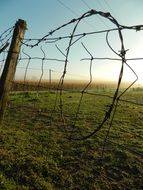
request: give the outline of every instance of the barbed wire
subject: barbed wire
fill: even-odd
[[[11,34],[14,28],[14,26],[13,26],[9,28],[3,32],[0,36],[0,41],[2,44],[2,40],[3,41],[8,38],[9,38],[9,37]]]
[[[11,81],[13,85],[20,85],[26,92],[30,87],[39,93],[43,90],[47,92],[47,89],[53,90],[55,97],[52,108],[48,108],[50,111],[50,119],[49,123],[52,125],[54,114],[60,114],[60,122],[64,130],[67,139],[73,141],[81,141],[98,136],[100,131],[105,129],[102,145],[101,156],[101,169],[103,165],[104,154],[106,149],[107,142],[119,147],[132,153],[138,156],[143,157],[142,152],[133,149],[126,146],[122,144],[119,144],[111,140],[110,136],[110,132],[113,126],[119,103],[125,103],[143,107],[143,103],[135,100],[131,100],[123,97],[133,86],[138,80],[138,74],[134,70],[128,63],[130,61],[139,61],[143,60],[143,57],[139,57],[127,58],[126,55],[127,50],[124,44],[124,37],[122,31],[127,30],[143,31],[143,25],[139,25],[129,26],[120,25],[116,19],[108,12],[106,13],[99,11],[94,10],[90,10],[81,16],[70,21],[62,25],[51,31],[47,34],[41,38],[25,38],[22,43],[24,47],[21,52],[18,60],[17,69],[21,69],[25,71],[24,72],[22,82],[17,80]],[[71,49],[79,42],[81,42],[81,46],[84,51],[87,55],[87,57],[81,58],[80,61],[84,61],[88,63],[88,78],[83,85],[81,90],[76,89],[76,91],[79,95],[75,110],[71,117],[72,121],[68,122],[67,114],[64,108],[65,104],[64,97],[64,92],[69,91],[69,89],[65,87],[66,80],[66,76],[70,75],[74,77],[77,75],[68,72],[68,68],[70,60],[69,55],[70,57]],[[93,67],[97,60],[104,61],[116,61],[120,62],[120,68],[117,82],[112,93],[106,94],[103,92],[97,92],[90,90],[90,88],[94,81],[93,76]],[[111,101],[106,106],[106,109],[103,108],[104,113],[102,114],[102,118],[93,123],[92,128],[86,133],[84,133],[80,130],[78,131],[79,120],[81,119],[82,104],[84,103],[84,97],[87,95],[95,97],[107,98]],[[116,57],[98,57],[93,54],[86,43],[81,41],[86,37],[91,36],[98,34],[102,34],[104,33],[106,34],[105,41],[109,49],[114,55]],[[77,33],[79,25],[82,21],[89,17],[95,16],[96,15],[102,18],[104,18],[111,22],[115,27],[110,29],[90,32],[81,33]],[[0,61],[2,70],[3,65],[5,61],[5,56],[9,51],[5,50],[8,48],[9,42],[13,28],[10,28],[0,35],[0,41],[1,45],[0,52],[4,55]],[[124,89],[120,86],[122,85],[125,67],[127,67],[133,75],[135,79]],[[109,40],[109,35],[116,31],[119,37],[120,43],[120,47],[119,51],[115,50],[112,46]],[[47,45],[52,45],[56,45],[54,47],[60,54],[59,59],[56,55],[53,59],[48,57],[45,49],[47,49]],[[44,86],[42,82],[46,71],[54,72],[59,74],[58,79],[59,80],[52,78],[53,83],[55,82],[55,86],[50,83],[51,78],[50,74],[47,75],[48,81]],[[52,37],[55,33],[59,31],[63,28],[65,28],[70,25],[74,25],[70,35],[63,35],[56,37]],[[28,76],[28,72],[32,70],[37,70],[39,75],[38,79],[35,83],[29,82]],[[45,68],[47,62],[62,62],[62,70],[57,69]],[[63,50],[57,43],[63,40],[67,40],[66,48]],[[32,68],[31,64],[37,60],[41,68]],[[40,117],[40,113],[42,116],[42,111],[37,112],[38,108],[36,111],[35,118]],[[35,54],[30,54],[30,50],[34,50],[35,47]],[[37,51],[36,47],[42,56],[37,55]],[[24,62],[25,66],[20,66],[21,62]],[[37,108],[39,105],[37,102]],[[26,107],[28,105],[22,105]],[[49,89],[49,85],[51,85]],[[98,115],[98,109],[97,112]]]
[[[75,19],[73,19],[70,21],[53,30],[52,30],[46,35],[40,39],[31,39],[33,38],[25,39],[22,43],[32,48],[39,45],[39,43],[44,42],[49,40],[49,43],[54,43],[59,40],[67,38],[71,38],[85,36],[87,35],[101,33],[115,31],[115,30],[119,31],[127,29],[132,30],[139,31],[143,30],[143,25],[126,26],[118,24],[118,23],[115,18],[111,16],[109,12],[105,13],[100,11],[92,10],[89,11],[85,13],[80,17]],[[86,18],[89,17],[93,16],[94,15],[98,15],[102,17],[106,18],[112,22],[112,23],[116,25],[117,28],[105,30],[92,32],[78,34],[74,34],[66,36],[54,38],[49,38],[49,36],[51,36],[56,32],[61,29],[69,25],[77,22],[77,23]],[[37,41],[37,42],[31,45],[28,44],[29,41]]]
[[[0,67],[0,71],[1,73],[5,60],[5,58],[8,52],[7,50],[9,46],[11,38],[12,38],[12,33],[14,29],[14,25],[13,27],[11,27],[6,30],[0,34],[0,57],[1,55],[0,60],[1,65]],[[1,58],[2,56],[2,60]]]
[[[128,50],[125,50],[124,45],[122,33],[122,30],[126,29],[130,30],[134,30],[138,31],[143,30],[143,25],[127,26],[120,25],[117,21],[110,13],[106,13],[99,11],[94,10],[90,10],[79,17],[70,21],[55,29],[51,31],[46,35],[40,39],[24,39],[24,42],[21,42],[27,47],[34,48],[43,42],[48,43],[54,43],[60,40],[69,38],[69,44],[67,48],[65,54],[56,44],[56,47],[65,58],[65,59],[46,58],[46,57],[45,53],[41,46],[41,48],[40,48],[43,54],[43,57],[32,57],[28,54],[23,51],[23,54],[27,56],[25,57],[20,57],[18,61],[27,60],[27,65],[25,70],[24,79],[24,83],[26,82],[27,74],[31,60],[41,60],[41,75],[39,81],[39,88],[44,72],[44,67],[43,69],[44,61],[60,61],[64,63],[65,64],[63,73],[59,81],[58,87],[57,89],[60,93],[60,101],[61,113],[61,117],[64,118],[63,113],[62,107],[63,107],[62,97],[62,93],[64,81],[67,71],[68,58],[71,46],[86,36],[95,34],[100,33],[106,33],[106,42],[108,46],[114,54],[118,56],[120,58],[104,57],[94,57],[89,51],[87,47],[82,43],[83,47],[90,56],[90,58],[84,58],[80,60],[83,61],[90,61],[90,69],[89,73],[90,77],[89,83],[85,86],[81,94],[81,99],[80,99],[76,114],[75,120],[75,124],[73,125],[76,125],[76,121],[78,120],[78,116],[80,109],[80,107],[84,93],[86,93],[87,88],[89,87],[92,82],[92,68],[93,60],[108,60],[121,61],[122,63],[116,90],[114,95],[112,98],[112,102],[108,111],[106,112],[102,122],[101,123],[96,129],[94,132],[89,135],[82,138],[80,139],[85,139],[90,137],[100,130],[100,129],[104,124],[110,118],[111,114],[111,113],[118,104],[118,102],[127,90],[132,87],[134,83],[138,80],[138,76],[137,75],[134,71],[127,63],[127,61],[136,60],[142,60],[143,58],[131,58],[129,59],[125,58],[126,52]],[[75,34],[75,32],[79,24],[85,18],[96,15],[97,15],[105,18],[113,23],[116,27],[111,29],[106,30],[83,33]],[[122,79],[124,69],[124,65],[126,65],[132,72],[135,76],[136,78],[119,96],[119,91]],[[108,37],[109,33],[113,31],[118,31],[119,36],[121,44],[121,49],[119,53],[114,50],[111,46],[109,42]],[[61,29],[69,25],[75,23],[75,25],[71,35],[67,35],[67,36],[49,38],[49,36],[51,36],[56,32]],[[11,32],[13,28],[11,28],[7,30],[1,35],[1,39],[5,33],[9,33],[8,34],[4,36],[8,37]],[[33,44],[28,43],[33,41],[37,41],[37,42]],[[78,38],[74,40],[73,41],[74,38]],[[1,60],[2,62],[5,60]],[[19,68],[21,67],[16,67]]]
[[[27,65],[25,70],[24,79],[24,83],[26,82],[27,74],[31,60],[41,60],[41,75],[39,81],[39,88],[44,72],[44,67],[43,69],[44,61],[60,61],[65,63],[63,64],[65,64],[63,73],[61,77],[57,88],[60,93],[60,98],[61,116],[63,119],[62,103],[63,105],[62,98],[62,92],[63,88],[62,87],[64,83],[64,79],[66,75],[67,71],[68,58],[71,46],[76,43],[83,38],[88,35],[91,35],[99,33],[106,33],[106,42],[108,46],[114,54],[118,56],[120,58],[103,57],[97,58],[99,57],[94,57],[89,51],[87,47],[82,43],[83,47],[90,56],[90,58],[85,58],[80,60],[84,61],[90,61],[90,69],[89,73],[90,77],[89,83],[85,86],[81,94],[81,98],[79,102],[75,119],[75,125],[78,118],[79,110],[80,112],[80,107],[84,93],[86,93],[87,88],[89,87],[92,82],[92,68],[93,60],[113,60],[120,61],[123,63],[122,64],[118,81],[116,90],[114,95],[112,98],[112,102],[109,109],[106,113],[101,123],[96,129],[94,132],[87,136],[82,138],[83,139],[84,139],[88,138],[96,133],[104,124],[110,117],[113,110],[116,105],[118,105],[118,102],[127,90],[132,87],[134,83],[138,80],[138,76],[137,75],[134,71],[127,63],[127,61],[134,60],[142,60],[143,58],[133,58],[127,59],[125,58],[126,52],[128,50],[125,50],[123,41],[122,30],[126,29],[139,31],[143,29],[143,25],[127,26],[120,25],[117,21],[110,13],[106,13],[99,11],[94,10],[90,10],[79,17],[70,21],[55,29],[51,31],[46,35],[40,39],[24,39],[24,40],[23,44],[28,47],[33,48],[37,46],[42,42],[50,43],[54,43],[60,40],[69,38],[69,44],[66,50],[66,53],[63,53],[61,49],[56,45],[56,47],[65,58],[65,59],[46,58],[46,57],[45,53],[41,46],[41,48],[40,48],[43,54],[43,57],[32,57],[28,54],[23,51],[23,54],[27,56],[25,57],[20,57],[18,61],[27,60]],[[75,34],[75,32],[80,22],[84,19],[94,15],[98,15],[107,19],[113,23],[116,27],[116,28],[100,31],[96,31],[92,32]],[[133,73],[136,77],[136,79],[130,84],[126,90],[119,95],[119,91],[123,74],[124,66],[125,64]],[[121,44],[121,49],[119,53],[114,50],[111,46],[109,42],[108,37],[109,33],[113,31],[118,31],[119,36]],[[69,25],[75,23],[75,25],[71,35],[64,36],[60,37],[48,38],[52,35],[59,30]],[[13,27],[4,32],[1,36],[0,38],[3,40],[2,38],[6,32],[5,38],[8,37],[11,32],[13,28]],[[38,41],[34,44],[30,44],[28,43],[32,41]],[[74,40],[73,41],[74,38],[78,38]],[[5,60],[1,60],[2,62]],[[21,67],[16,67],[19,68]]]
[[[22,42],[24,45],[32,48],[38,45],[38,44],[43,42],[48,43],[54,43],[62,40],[65,39],[71,38],[71,35],[63,35],[65,36],[55,37],[50,37],[50,38],[46,36],[47,37],[43,37],[43,39],[39,38],[25,38],[23,42]],[[111,29],[101,30],[97,31],[87,32],[76,34],[73,35],[73,38],[77,38],[77,37],[81,38],[86,36],[99,34],[104,33],[118,31],[118,28],[113,28]],[[143,29],[143,25],[126,26],[121,25],[118,27],[122,30],[129,30],[142,31]],[[35,42],[33,41],[37,41],[37,43],[29,44],[29,42]],[[53,34],[50,34],[50,31],[48,36],[55,34],[54,33],[53,31]]]
[[[3,32],[0,36],[0,45],[1,43],[0,48],[0,52],[1,54],[4,50],[5,52],[5,49],[9,46],[9,42],[12,36],[11,32],[12,34],[14,27],[15,26],[11,27]]]

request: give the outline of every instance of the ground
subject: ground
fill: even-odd
[[[143,177],[143,106],[142,91],[132,89],[121,98],[125,100],[119,102],[111,127],[109,135],[105,143],[105,138],[110,125],[113,111],[110,118],[101,128],[98,132],[89,138],[82,140],[79,139],[90,134],[99,126],[110,106],[112,100],[113,90],[99,90],[91,93],[68,92],[70,91],[65,92],[61,95],[55,91],[27,92],[15,92],[11,93],[7,108],[5,114],[3,123],[0,128],[0,189],[5,190],[60,190],[76,190],[87,190],[130,189],[139,190],[143,189],[142,181]],[[133,103],[126,102],[130,99]],[[101,94],[107,95],[109,96],[101,96]]]

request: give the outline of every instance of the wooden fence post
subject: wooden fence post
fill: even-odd
[[[16,67],[20,51],[21,44],[24,37],[25,32],[26,28],[26,22],[23,20],[19,19],[16,23],[15,26],[11,43],[8,54],[6,59],[5,64],[0,80],[0,123],[2,122],[5,108],[7,103],[8,97],[12,84],[16,69]]]
[[[49,90],[51,90],[51,77],[52,71],[53,70],[49,69]]]

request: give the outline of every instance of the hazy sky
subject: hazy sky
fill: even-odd
[[[50,31],[67,22],[82,15],[85,12],[91,9],[95,9],[99,11],[110,12],[117,20],[121,25],[132,25],[143,24],[143,0],[0,0],[0,33],[1,33],[8,28],[14,25],[19,18],[25,20],[27,23],[28,30],[26,31],[25,38],[41,38]],[[95,34],[97,35],[87,36],[76,43],[71,49],[67,71],[67,78],[85,79],[89,78],[89,61],[81,61],[82,58],[89,58],[89,55],[82,46],[81,41],[94,57],[118,57],[107,47],[105,34]],[[116,61],[109,61],[94,61],[92,71],[93,79],[114,80],[118,78],[119,70],[120,72],[121,63]],[[143,57],[143,31],[135,32],[137,31],[123,31],[125,45],[125,49],[130,49],[127,53],[127,58],[138,57]],[[69,39],[65,39],[53,44],[46,44],[42,43],[36,48],[32,50],[22,45],[22,49],[31,56],[44,56],[42,51],[40,49],[41,45],[45,53],[47,58],[53,58],[64,59],[64,56],[59,52],[55,46],[55,44],[65,53]],[[115,26],[105,19],[98,16],[95,16],[83,21],[77,29],[77,33],[91,32],[99,30],[114,28]],[[64,63],[58,62],[48,62],[44,61],[44,74],[43,78],[48,78],[49,69],[53,69],[52,76],[60,76],[63,70]],[[37,60],[33,62],[30,62],[28,73],[26,74],[32,78],[41,76],[41,61]],[[139,82],[143,82],[143,60],[141,61],[132,61],[128,62],[139,76]],[[109,36],[109,40],[111,45],[116,51],[120,50],[120,43],[117,32],[112,32]],[[58,37],[71,34],[74,25],[72,25],[57,32],[54,36]],[[21,61],[18,65],[17,76],[24,76],[26,62]],[[133,80],[134,76],[129,69],[125,68],[124,79],[129,80]]]

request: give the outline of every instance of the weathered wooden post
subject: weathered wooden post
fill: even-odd
[[[52,71],[53,70],[49,69],[49,90],[51,90],[51,75]]]
[[[23,20],[19,19],[16,23],[15,26],[11,43],[8,54],[6,59],[5,64],[0,80],[0,123],[2,122],[5,108],[7,103],[8,97],[12,84],[16,69],[16,67],[20,51],[21,44],[24,37],[25,32],[26,28],[26,22]]]

